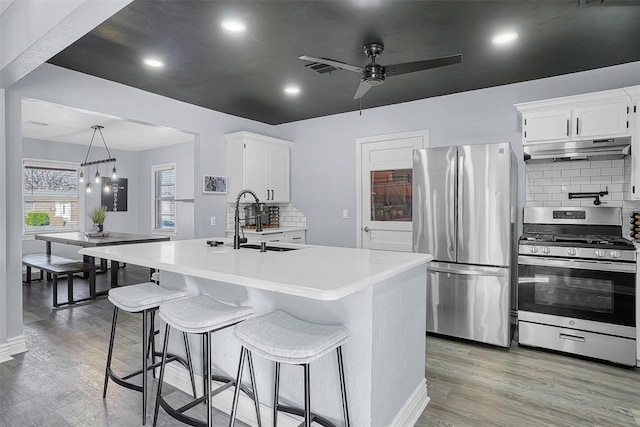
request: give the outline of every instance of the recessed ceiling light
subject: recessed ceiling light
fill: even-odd
[[[165,66],[163,65],[165,64],[161,61],[157,59],[151,58],[146,58],[142,61],[145,62],[143,63],[151,67],[157,68]]]
[[[492,40],[493,44],[504,44],[512,42],[518,37],[518,34],[514,32],[506,32],[508,33],[504,33],[496,35]]]
[[[290,85],[292,86],[287,86],[284,88],[284,92],[288,95],[298,95],[300,92],[300,88],[297,86],[296,86]]]
[[[236,20],[224,20],[221,24],[224,29],[228,31],[236,33],[243,32],[246,30],[246,26],[243,22]]]

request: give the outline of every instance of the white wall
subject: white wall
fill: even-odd
[[[355,139],[361,137],[425,129],[430,129],[431,147],[511,141],[517,157],[523,158],[518,116],[513,104],[523,102],[617,88],[640,84],[640,61],[618,66],[451,95],[366,110],[360,116],[357,112],[341,114],[276,126],[277,136],[295,142],[292,150],[291,187],[292,203],[307,216],[307,242],[314,244],[326,244],[351,247],[356,246],[355,189]],[[519,206],[524,206],[525,193],[524,176],[524,162],[519,160]],[[342,219],[342,209],[349,209],[350,219]],[[391,83],[375,90],[393,90]]]

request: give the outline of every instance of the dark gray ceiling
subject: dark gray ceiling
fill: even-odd
[[[307,63],[296,59],[302,55],[329,58],[363,67],[368,61],[362,52],[362,44],[381,41],[386,47],[379,61],[382,65],[462,53],[464,63],[387,79],[384,85],[372,88],[362,100],[362,109],[592,69],[640,60],[640,1],[600,1],[586,0],[547,1],[421,1],[383,0],[299,1],[187,1],[136,0],[52,59],[50,63],[214,110],[271,124],[277,124],[360,109],[360,103],[352,99],[359,82],[359,74],[341,70],[328,74],[319,74],[305,67]],[[503,29],[514,29],[520,34],[515,44],[498,48],[491,43],[492,36]],[[247,31],[240,35],[225,34],[219,24],[226,17],[241,18],[247,25]],[[157,70],[149,69],[141,64],[142,58],[151,54],[164,59],[167,67]],[[283,86],[288,83],[297,83],[303,91],[295,99],[284,95]]]

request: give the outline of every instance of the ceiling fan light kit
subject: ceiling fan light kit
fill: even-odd
[[[409,62],[386,66],[384,66],[376,62],[376,58],[384,51],[384,45],[381,43],[371,43],[363,46],[363,52],[371,61],[363,68],[344,63],[333,59],[311,57],[304,55],[299,57],[300,60],[309,61],[313,63],[306,66],[322,74],[339,69],[359,73],[361,74],[361,81],[354,96],[354,100],[361,99],[368,91],[371,87],[380,86],[385,82],[386,78],[440,67],[444,66],[457,64],[462,62],[462,55],[459,54],[419,61]]]

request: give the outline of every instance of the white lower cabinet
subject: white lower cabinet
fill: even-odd
[[[278,231],[265,231],[261,233],[257,233],[253,231],[249,232],[245,231],[244,236],[248,238],[248,243],[255,243],[266,242],[270,244],[279,242],[284,243],[289,243],[306,244],[306,230],[283,230],[279,229]],[[234,232],[227,232],[227,237],[233,238]]]

